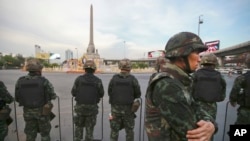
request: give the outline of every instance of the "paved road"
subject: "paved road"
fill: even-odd
[[[52,126],[51,137],[52,141],[59,141],[60,139],[59,133],[61,132],[61,141],[73,141],[72,118],[72,98],[70,93],[73,83],[75,79],[79,74],[55,73],[43,73],[44,76],[49,79],[54,86],[55,90],[57,94],[60,98],[60,113],[61,129],[60,131],[58,127],[59,123],[58,104],[58,99],[52,102],[55,104],[53,111],[57,116],[52,122]],[[97,76],[101,78],[104,86],[105,91],[105,95],[103,99],[103,120],[102,119],[102,103],[99,104],[100,110],[94,135],[98,139],[103,139],[103,141],[108,141],[109,139],[110,128],[108,118],[108,114],[110,111],[110,106],[108,103],[107,86],[109,81],[113,74],[97,74]],[[234,76],[230,77],[225,76],[227,83],[227,97],[225,101],[218,103],[218,108],[217,121],[219,126],[219,130],[214,137],[214,141],[222,141],[223,135],[224,124],[225,122],[226,104],[228,100],[228,96],[232,86],[234,80],[236,76],[235,74]],[[17,79],[21,76],[27,74],[27,72],[16,70],[0,70],[0,78],[5,84],[12,95],[14,94],[14,87]],[[135,132],[135,141],[143,140],[148,141],[145,133],[143,137],[143,133],[144,105],[140,111],[139,109],[137,113]],[[17,106],[16,110],[17,116],[18,133],[19,139],[21,141],[25,140],[25,135],[23,131],[24,127],[24,123],[22,115],[22,108]],[[150,74],[133,74],[137,77],[141,87],[143,102],[148,81]],[[229,130],[229,124],[234,123],[236,116],[236,108],[228,107],[226,127],[225,133]],[[9,133],[5,140],[6,141],[17,141],[15,122],[13,122],[9,127]],[[125,141],[125,130],[120,131],[119,141]],[[226,134],[224,141],[230,140]],[[41,140],[40,139],[40,135],[38,133],[37,141]],[[12,110],[14,108],[14,104],[11,104]],[[14,118],[14,110],[11,113]],[[103,121],[103,127],[101,126]],[[140,122],[142,123],[140,127]],[[101,136],[103,132],[103,137]]]

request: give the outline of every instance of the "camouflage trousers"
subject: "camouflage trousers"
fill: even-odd
[[[250,117],[249,119],[250,115],[250,108],[240,107],[239,106],[238,111],[237,116],[238,114],[237,119],[235,123],[236,124],[250,124]]]
[[[110,135],[110,141],[118,141],[119,131],[124,128],[126,133],[126,141],[134,141],[134,130],[133,132],[135,124],[134,117],[135,119],[135,117],[134,113],[127,115],[119,115],[112,113],[113,118],[110,121],[111,132]]]
[[[96,124],[96,120],[97,116],[95,115],[83,116],[85,115],[78,115],[74,117],[75,129],[75,134],[74,141],[81,141],[82,138],[83,140],[83,130],[84,126],[86,130],[85,138],[85,141],[93,141],[93,135],[94,127]]]
[[[36,110],[29,109],[27,110],[26,108],[26,113],[25,111],[23,115],[24,117],[25,123],[25,127],[24,131],[26,135],[26,141],[35,141],[36,137],[37,137],[37,133],[41,132],[40,133],[41,137],[41,141],[50,141],[50,132],[51,128],[50,117],[48,116],[41,115],[41,112]]]
[[[4,138],[7,136],[8,132],[8,126],[5,120],[0,120],[0,141],[4,141]]]

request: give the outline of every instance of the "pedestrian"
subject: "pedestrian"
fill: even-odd
[[[0,82],[0,141],[4,141],[5,138],[8,134],[8,125],[13,121],[11,117],[10,116],[11,109],[9,108],[8,104],[12,103],[14,99],[10,94],[7,89],[3,82],[1,80]]]
[[[230,101],[230,103],[234,108],[238,103],[239,107],[237,110],[237,119],[235,123],[236,124],[250,124],[250,85],[250,72],[249,70],[245,73],[240,75],[235,79],[234,84],[231,90],[229,99]],[[245,63],[248,69],[250,68],[250,55],[249,53],[246,57]]]
[[[37,137],[37,133],[40,133],[41,137],[41,141],[51,141],[50,137],[51,125],[50,121],[56,116],[52,113],[53,103],[52,105],[52,100],[56,99],[57,96],[55,92],[54,93],[54,88],[47,78],[45,78],[42,74],[43,65],[36,59],[31,59],[27,61],[26,69],[29,73],[26,75],[19,78],[16,83],[15,90],[15,99],[19,104],[19,106],[23,106],[23,115],[25,123],[25,127],[24,131],[26,135],[26,141],[35,141],[36,137]]]
[[[83,67],[85,71],[85,74],[78,76],[75,81],[73,87],[71,91],[73,97],[75,97],[76,105],[74,106],[74,110],[76,114],[74,118],[74,123],[76,127],[74,135],[74,141],[81,141],[82,138],[83,140],[83,128],[87,129],[86,130],[85,141],[93,141],[93,136],[94,126],[96,125],[96,121],[98,112],[98,104],[103,96],[104,96],[104,92],[103,85],[101,79],[94,75],[95,69],[96,71],[96,66],[93,60],[87,60],[84,65]]]
[[[218,65],[217,57],[212,53],[210,53],[203,56],[202,56],[200,65],[202,67],[192,74],[193,78],[193,82],[192,93],[195,100],[196,105],[203,110],[207,111],[213,118],[215,120],[216,120],[217,108],[217,102],[219,102],[224,101],[224,100],[226,96],[226,82],[224,78],[219,71],[215,70],[216,65]],[[202,115],[202,113],[197,113],[199,119],[201,120],[205,115]],[[205,113],[207,112],[202,112]]]
[[[131,68],[131,63],[129,59],[122,59],[119,63],[119,69],[121,70],[120,73],[114,75],[110,81],[108,87],[109,102],[111,105],[110,125],[111,129],[110,137],[110,141],[118,141],[119,131],[124,128],[126,133],[126,141],[134,141],[134,133],[135,119],[136,117],[135,113],[139,107],[139,99],[141,95],[140,85],[139,85],[138,81],[134,75],[130,74]]]
[[[194,107],[194,101],[192,97],[191,90],[192,78],[191,80],[190,74],[196,70],[200,61],[199,53],[207,49],[200,38],[196,34],[189,32],[180,32],[169,39],[165,47],[166,57],[169,61],[169,63],[166,63],[159,74],[155,76],[150,83],[147,89],[146,95],[145,110],[145,128],[149,141],[183,141],[210,140],[210,139],[215,131],[216,124],[211,116],[203,117],[201,121],[197,119],[196,111],[196,107]]]

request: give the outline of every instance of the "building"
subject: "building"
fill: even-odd
[[[73,51],[72,51],[68,49],[65,51],[65,60],[68,60],[73,59]]]

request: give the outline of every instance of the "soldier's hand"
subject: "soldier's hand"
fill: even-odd
[[[230,101],[231,106],[235,107],[237,103],[232,101]]]
[[[197,123],[198,127],[198,128],[191,130],[188,131],[186,136],[188,139],[188,141],[210,141],[212,136],[213,135],[215,131],[215,127],[213,123],[209,121],[206,121],[202,120]]]

